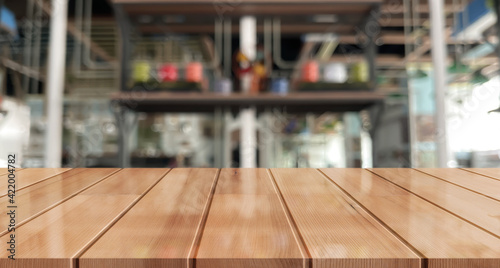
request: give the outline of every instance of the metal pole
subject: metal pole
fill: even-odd
[[[496,28],[498,40],[500,40],[500,0],[494,0],[494,7],[497,18]],[[499,68],[500,66],[500,44],[498,44],[496,50],[499,63]]]
[[[40,2],[40,4],[36,5],[36,9],[35,18],[36,20],[34,33],[35,37],[32,56],[33,57],[32,62],[32,66],[36,71],[37,76],[33,84],[31,84],[31,88],[30,92],[37,94],[39,93],[40,73],[40,64],[41,54],[40,52],[41,48],[42,28],[43,8],[43,4],[42,0],[35,0]]]
[[[240,166],[244,168],[256,168],[256,149],[257,145],[256,138],[256,111],[254,107],[250,107],[241,109],[240,116],[241,123],[240,140]],[[256,24],[256,18],[252,16],[245,16],[240,19],[240,47],[243,54],[251,61],[255,59],[256,55],[256,43],[257,39]],[[252,76],[251,74],[247,74],[242,77],[242,91],[248,93],[250,89]]]
[[[377,49],[376,40],[375,40],[380,33],[379,16],[380,18],[380,8],[377,4],[372,10],[363,30],[367,37],[367,43],[365,49],[365,54],[369,68],[369,77],[370,87],[373,92],[376,88],[377,80],[377,69],[376,65]]]
[[[46,91],[47,95],[46,107],[47,115],[47,130],[45,138],[45,166],[49,168],[56,168],[61,166],[62,150],[63,97],[65,70],[67,19],[67,0],[52,0],[52,13],[50,25],[50,33],[48,67]]]
[[[32,44],[33,26],[33,22],[34,0],[28,0],[27,5],[27,19],[25,25],[24,32],[25,36],[24,41],[24,51],[23,60],[25,66],[30,67],[31,65],[31,58],[32,58],[31,54]],[[26,93],[30,93],[30,76],[26,75],[23,78],[23,88]],[[4,7],[3,6],[3,0],[0,6]]]
[[[120,49],[120,60],[121,62],[119,71],[120,81],[120,87],[119,85],[121,91],[129,91],[128,84],[127,82],[129,78],[130,65],[132,45],[130,39],[131,29],[131,25],[128,17],[125,13],[122,6],[118,4],[113,5],[114,10],[114,14],[117,20],[120,36],[120,43],[119,41]]]
[[[444,14],[443,1],[439,0],[429,0],[432,50],[431,49],[433,63],[434,73],[435,101],[436,101],[435,120],[436,131],[437,165],[443,168],[448,166],[448,162],[450,159],[449,151],[447,142],[446,119],[445,97],[447,89],[447,81],[446,83],[447,71],[446,61],[447,51],[445,33]]]

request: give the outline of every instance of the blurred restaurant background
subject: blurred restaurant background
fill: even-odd
[[[7,166],[7,154],[16,153],[22,167],[364,167],[500,167],[500,44],[499,0],[176,0],[0,0],[0,166]]]

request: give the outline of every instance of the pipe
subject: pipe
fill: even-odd
[[[78,41],[74,40],[73,61],[73,69],[78,73],[82,72],[81,71],[81,60],[82,46],[81,42],[76,42]],[[75,28],[77,29],[81,29],[83,24],[82,20],[83,16],[82,11],[83,13],[83,0],[76,0],[75,3],[75,17],[74,19],[75,23]]]
[[[266,70],[269,70],[270,74],[271,78],[272,76],[273,71],[272,64],[272,60],[266,55],[270,55],[272,52],[272,26],[268,19],[265,19],[264,22],[264,35],[263,33],[264,39],[264,58]]]
[[[113,69],[113,65],[109,64],[109,62],[100,63],[93,61],[90,57],[90,52],[91,48],[92,47],[88,46],[87,47],[84,51],[84,55],[83,59],[84,65],[90,68],[102,70],[103,69]],[[84,15],[85,16],[83,34],[87,36],[90,40],[91,38],[92,16],[92,0],[88,0],[84,3],[86,3]]]
[[[449,150],[447,141],[446,114],[445,100],[447,88],[447,84],[446,80],[447,76],[447,65],[446,67],[447,50],[445,36],[445,30],[443,1],[433,0],[429,0],[430,15],[431,27],[432,57],[434,69],[434,80],[435,94],[436,108],[435,112],[436,138],[438,167],[444,168],[448,166],[448,163],[451,158],[449,154]]]
[[[47,111],[47,130],[45,136],[45,167],[50,168],[56,168],[61,167],[62,151],[63,94],[64,88],[65,66],[66,47],[67,19],[67,10],[68,0],[52,0],[52,4],[53,10],[50,22],[50,33],[47,81],[46,89],[47,97],[46,105]]]
[[[29,67],[31,67],[31,58],[32,60],[31,51],[32,45],[33,23],[33,18],[34,2],[32,2],[36,0],[28,0],[27,5],[27,18],[25,27],[24,50],[23,56],[24,62],[24,66]],[[30,85],[30,77],[24,75],[23,79],[23,83],[24,91],[28,93],[29,93]]]
[[[282,69],[293,69],[297,63],[298,62],[288,62],[282,59],[281,56],[281,31],[280,27],[281,23],[279,19],[275,18],[273,21],[273,59],[277,66],[278,66]]]
[[[497,21],[496,26],[497,30],[498,44],[496,48],[497,58],[498,56],[499,67],[500,65],[500,0],[494,0],[494,6],[495,12],[497,16]]]
[[[228,79],[231,75],[231,68],[232,42],[232,33],[231,29],[232,27],[232,23],[231,19],[225,19],[224,24],[224,76]]]
[[[42,7],[43,3],[38,4],[40,5],[36,5],[37,10],[36,13],[35,18],[37,22],[36,26],[35,24],[36,29],[35,34],[35,39],[34,43],[32,67],[39,72],[40,72],[40,68],[41,48],[41,41],[42,23],[43,11]],[[39,85],[39,77],[37,77],[36,81],[31,86],[31,92],[35,93],[35,95],[38,91]],[[43,1],[41,0],[35,0],[41,2]]]
[[[215,20],[214,25],[214,37],[215,41],[214,56],[211,68],[217,69],[220,65],[221,63],[222,47],[223,29],[222,21],[220,20]]]

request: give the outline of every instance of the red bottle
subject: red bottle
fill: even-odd
[[[161,82],[170,82],[177,81],[178,79],[178,67],[172,64],[166,64],[162,66],[161,66],[159,70],[158,71],[158,76]]]
[[[198,83],[202,81],[203,77],[203,68],[201,63],[199,62],[192,62],[188,64],[186,68],[186,81]]]
[[[302,72],[302,81],[305,82],[317,82],[319,79],[319,67],[317,62],[313,61],[308,61],[303,65]]]

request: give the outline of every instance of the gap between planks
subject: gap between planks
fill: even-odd
[[[221,169],[217,169],[217,170],[213,184],[212,184],[208,199],[204,209],[202,213],[202,218],[201,218],[192,244],[188,254],[187,263],[187,267],[196,268],[196,259],[203,234],[208,217],[208,216],[212,203],[216,188],[220,177]]]
[[[59,205],[60,205],[79,194],[93,186],[103,181],[122,170],[123,169],[117,169],[117,170],[105,176],[101,179],[91,184],[72,194],[65,198],[60,200],[36,213],[29,217],[16,224],[16,228],[20,227],[25,224],[33,220]],[[8,229],[4,231],[0,232],[0,236],[2,236],[8,233]],[[55,175],[55,176],[59,176],[63,173]],[[79,173],[73,175],[75,175],[81,173],[80,171]]]
[[[462,220],[483,231],[495,237],[500,239],[500,236],[477,224],[451,211],[420,195],[394,182],[371,170],[367,169],[364,169],[378,177],[382,178],[382,179],[411,194],[435,206],[456,217],[461,220]],[[423,174],[428,175],[434,178],[436,178],[436,177],[426,173],[422,172]],[[450,183],[454,186],[456,184]]]
[[[500,199],[498,199],[488,195],[472,189],[468,188],[457,183],[452,182],[446,179],[444,179],[430,173],[428,173],[422,170],[414,168],[411,169],[418,171],[416,172],[419,172],[428,175],[443,181],[457,186],[467,190],[483,196],[496,201],[500,202]],[[474,172],[469,172],[476,175],[479,175],[486,178],[490,178],[491,180],[491,177],[485,176],[481,174],[478,174]]]
[[[71,261],[70,268],[79,268],[79,258],[94,244],[111,228],[131,209],[145,196],[150,192],[150,190],[156,186],[172,169],[169,169],[159,177],[159,179],[155,182],[135,200],[111,221],[92,239],[83,246],[82,249],[73,256]],[[116,172],[112,174],[116,174]]]
[[[476,170],[472,170],[469,168],[459,168],[459,170],[461,170],[469,172],[477,175],[481,175],[481,176],[490,178],[495,180],[500,181],[500,179],[486,174],[484,174],[480,172],[474,171]]]
[[[303,268],[312,268],[312,256],[298,227],[284,198],[281,190],[277,184],[274,175],[270,169],[266,169],[267,172],[273,185],[273,187],[280,201],[282,207],[284,211],[288,222],[292,230],[293,235],[299,247],[299,249],[304,259]],[[306,253],[304,256],[304,252]]]
[[[61,175],[72,170],[75,170],[72,168],[70,168],[66,170],[59,173],[56,173],[47,177],[22,187],[16,188],[16,194],[19,191],[38,184],[57,176]],[[16,181],[17,180],[19,179],[19,175],[17,172],[22,171],[29,171],[29,169],[16,169]],[[8,193],[2,193],[4,194],[0,194],[0,198],[6,196],[7,196]],[[6,173],[4,174],[0,174],[0,176],[8,175],[10,173]],[[84,171],[86,170],[82,169],[81,171],[75,174],[75,175]],[[17,182],[16,183],[16,187],[17,187]]]
[[[390,233],[403,244],[407,247],[420,258],[421,264],[421,268],[428,268],[428,258],[416,248],[403,238],[397,232],[391,228],[369,210],[349,193],[332,180],[329,176],[319,169],[315,169],[318,173],[322,175],[325,179],[331,183],[341,191],[364,211],[383,227],[386,230]]]

